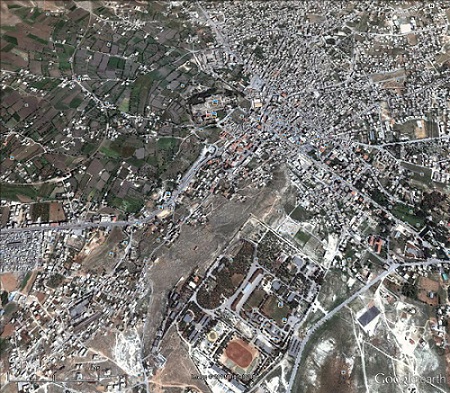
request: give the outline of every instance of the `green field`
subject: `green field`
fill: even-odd
[[[31,33],[26,36],[44,45],[48,45],[48,41],[41,38]]]
[[[21,282],[20,287],[21,290],[24,289],[27,284],[29,279],[30,279],[32,272],[30,271],[28,271],[25,275]]]
[[[170,150],[176,148],[178,144],[178,142],[176,138],[168,137],[162,137],[164,138],[159,138],[157,142],[157,146],[159,149],[166,150]]]
[[[311,218],[312,217],[311,213],[307,211],[304,207],[300,206],[297,206],[292,212],[290,215],[293,220],[300,221],[300,222],[305,221]]]
[[[251,311],[252,308],[258,308],[262,301],[266,293],[264,290],[257,288],[252,293],[244,305],[244,309]]]
[[[4,311],[4,315],[6,316],[10,316],[18,310],[18,306],[17,303],[13,302],[10,302],[5,306]]]
[[[121,58],[117,57],[110,57],[109,61],[108,62],[108,67],[111,68],[115,69],[119,69],[123,70],[125,67],[125,60]]]
[[[36,199],[37,195],[37,191],[34,187],[30,186],[24,186],[12,185],[4,183],[0,183],[0,195],[2,199],[18,201],[19,200],[19,196],[23,196],[28,197],[31,199]]]
[[[44,198],[50,198],[51,194],[52,194],[54,189],[55,189],[56,185],[55,183],[45,183],[39,188],[38,192],[38,196]]]
[[[8,44],[1,49],[1,52],[8,52],[15,47],[15,45],[11,43]]]
[[[119,106],[119,110],[122,112],[128,112],[129,110],[129,102],[130,102],[129,98],[124,98]]]
[[[397,204],[393,207],[392,211],[393,215],[399,219],[402,220],[415,227],[421,227],[425,224],[424,218],[415,214],[413,208],[403,204]]]
[[[16,37],[14,37],[7,35],[3,35],[3,37],[2,38],[9,43],[10,43],[14,45],[18,45],[18,42]]]
[[[402,162],[402,166],[408,170],[413,172],[413,174],[410,178],[414,180],[429,186],[432,184],[432,170],[429,168],[413,164],[406,162]]]
[[[75,97],[69,104],[69,107],[74,109],[79,107],[78,106],[83,102],[83,98],[79,97]]]
[[[32,87],[41,90],[48,90],[50,91],[57,87],[61,81],[58,79],[54,79],[44,78],[44,79],[30,83],[30,87]]]
[[[151,87],[155,80],[154,77],[155,73],[150,73],[138,77],[133,84],[130,97],[130,111],[133,113],[142,113],[146,104],[147,100],[148,93]]]
[[[113,197],[109,198],[109,195],[108,198],[108,204],[113,207],[123,210],[126,213],[135,213],[139,211],[143,206],[144,204],[144,200],[140,198],[126,197],[122,199],[123,198]]]
[[[71,67],[69,61],[75,50],[75,48],[69,45],[56,43],[55,47],[62,49],[62,51],[58,50],[57,52],[59,63],[59,68],[62,70],[69,70]]]
[[[300,230],[296,233],[295,238],[300,244],[304,245],[308,242],[311,237],[311,235],[302,231],[303,230]]]
[[[274,320],[279,326],[283,326],[283,318],[287,318],[290,312],[290,308],[285,304],[281,302],[281,305],[278,298],[272,295],[269,299],[267,299],[262,308],[262,312],[268,317]]]
[[[110,147],[102,146],[99,150],[101,153],[110,158],[118,158],[120,157],[120,153]]]
[[[87,155],[88,156],[96,150],[97,146],[96,144],[92,143],[88,143],[84,144],[81,150],[83,154]]]

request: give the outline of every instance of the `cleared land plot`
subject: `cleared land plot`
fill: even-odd
[[[0,274],[0,278],[1,288],[9,292],[10,292],[16,289],[18,285],[17,277],[16,274],[12,273],[5,273],[1,275]]]
[[[151,391],[159,392],[166,392],[168,388],[177,386],[185,388],[192,387],[195,391],[206,392],[210,391],[201,379],[192,378],[192,375],[198,374],[198,370],[190,357],[185,344],[178,335],[173,326],[163,341],[161,345],[163,355],[167,360],[163,368],[157,371],[151,381],[153,386]]]
[[[200,270],[198,274],[202,274],[233,237],[238,230],[247,220],[251,213],[261,216],[270,212],[279,219],[279,214],[271,208],[278,199],[284,197],[286,178],[283,171],[274,172],[274,181],[262,191],[258,190],[250,190],[247,198],[244,202],[230,201],[223,197],[214,195],[207,199],[215,208],[208,224],[197,228],[186,226],[181,233],[177,241],[170,248],[164,247],[154,255],[159,257],[159,262],[150,264],[148,277],[151,277],[153,291],[152,295],[153,299],[149,307],[147,329],[145,333],[146,352],[150,351],[152,341],[163,318],[161,304],[165,304],[168,293],[185,273],[197,266]],[[140,251],[141,255],[148,255],[160,244],[149,238],[143,243]]]

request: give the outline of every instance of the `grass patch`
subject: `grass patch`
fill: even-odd
[[[145,163],[145,161],[138,159],[135,157],[130,157],[130,158],[126,160],[126,162],[138,168],[142,167]]]
[[[76,97],[69,103],[69,107],[73,109],[78,108],[81,103],[83,102],[83,98],[77,97]]]
[[[429,186],[432,184],[432,170],[429,168],[424,167],[406,162],[402,162],[401,165],[408,170],[412,172],[412,174],[411,179]]]
[[[75,48],[70,45],[57,43],[55,46],[57,48],[57,52],[59,64],[59,68],[64,71],[64,70],[68,70],[71,68],[69,60],[73,54],[75,50]]]
[[[312,216],[312,214],[305,209],[305,208],[301,206],[297,206],[292,212],[290,215],[293,220],[300,221],[300,222],[305,221],[311,218]]]
[[[70,70],[71,68],[71,67],[69,62],[60,62],[59,65],[59,69],[63,71]]]
[[[157,146],[159,149],[166,150],[173,150],[178,144],[178,142],[176,138],[168,137],[161,137],[163,138],[159,138],[157,142]]]
[[[89,156],[90,154],[94,152],[97,147],[97,145],[93,143],[87,143],[85,144],[84,144],[81,150],[81,152],[85,155]]]
[[[30,83],[30,87],[35,88],[41,90],[46,90],[50,91],[57,87],[61,81],[58,79],[54,79],[44,78],[44,79]]]
[[[136,198],[128,197],[123,200],[123,206],[126,213],[135,213],[142,209],[144,203],[143,199],[139,198]]]
[[[100,148],[100,152],[101,152],[108,157],[113,158],[127,158],[132,157],[135,151],[135,147],[128,142],[126,137],[119,137],[119,138]]]
[[[21,290],[25,288],[31,276],[32,272],[30,271],[28,271],[25,275],[21,282],[19,289],[20,287],[20,291]]]
[[[33,22],[35,22],[35,20],[44,12],[38,8],[35,8],[29,19]]]
[[[392,210],[392,214],[399,219],[406,222],[412,226],[417,227],[422,227],[425,222],[424,217],[416,215],[413,208],[403,204],[398,203],[394,206]]]
[[[130,96],[130,111],[134,113],[143,112],[147,100],[147,96],[150,89],[155,80],[156,72],[151,72],[151,73],[138,77],[133,84]]]
[[[45,183],[39,188],[38,192],[38,196],[41,197],[49,199],[51,195],[56,186],[55,183]]]
[[[144,200],[140,198],[126,197],[122,199],[117,197],[113,197],[108,201],[110,206],[123,210],[126,213],[136,213],[141,210],[144,204]]]
[[[15,46],[14,44],[10,43],[8,43],[5,47],[1,49],[1,52],[8,52],[14,48]]]
[[[31,186],[12,185],[4,183],[0,183],[0,193],[1,199],[7,200],[20,201],[19,196],[24,196],[34,200],[37,198],[37,190]]]
[[[124,59],[117,57],[110,57],[109,61],[108,62],[108,67],[111,68],[115,69],[119,69],[123,70],[125,67],[125,63],[126,63]]]
[[[265,291],[259,288],[256,288],[250,296],[247,301],[244,305],[244,309],[248,310],[246,311],[251,311],[253,307],[254,308],[259,308],[263,300],[266,293]]]
[[[13,302],[10,302],[5,306],[4,310],[4,314],[5,316],[9,316],[16,312],[18,310],[18,306],[17,303]]]
[[[0,337],[0,352],[2,355],[6,353],[6,352],[9,347],[9,340],[6,338],[4,338]]]
[[[119,158],[120,156],[119,152],[111,148],[104,146],[99,149],[99,150],[101,153],[110,158]]]
[[[122,112],[128,112],[129,110],[129,102],[130,102],[129,98],[124,98],[121,103],[119,107],[119,110]]]
[[[311,235],[307,233],[302,231],[303,230],[299,230],[295,235],[295,239],[301,244],[304,245],[308,242],[311,237]]]
[[[282,302],[280,303],[276,296],[272,296],[267,299],[262,308],[262,312],[269,318],[273,319],[277,323],[278,327],[283,325],[283,318],[287,318],[290,312],[290,308]]]

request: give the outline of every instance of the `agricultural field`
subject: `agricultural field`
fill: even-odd
[[[131,26],[101,3],[93,3],[92,15],[87,9],[72,1],[58,3],[46,10],[21,1],[15,1],[4,7],[7,18],[0,31],[1,68],[9,72],[1,74],[0,82],[4,88],[0,90],[2,122],[9,132],[8,140],[0,147],[2,157],[6,157],[0,171],[3,178],[2,195],[5,199],[32,202],[54,201],[63,194],[65,186],[57,180],[71,175],[70,185],[78,200],[95,206],[103,202],[125,214],[138,212],[145,206],[146,200],[166,182],[170,184],[198,158],[203,140],[217,138],[212,129],[195,135],[187,127],[191,122],[187,102],[195,86],[213,84],[212,78],[201,72],[191,60],[189,38],[201,27],[188,22],[181,9],[173,9],[184,18],[170,18],[166,11],[168,4],[164,2],[149,2],[143,7],[124,7],[120,12],[135,13],[146,27]],[[47,213],[35,213],[35,219],[48,220]],[[209,41],[200,40],[195,46],[199,49]],[[79,171],[79,167],[87,167],[85,174]]]

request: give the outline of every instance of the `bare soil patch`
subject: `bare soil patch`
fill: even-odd
[[[49,218],[50,222],[58,222],[65,221],[66,219],[65,213],[62,204],[58,202],[52,202],[51,204],[50,202],[49,214]]]
[[[6,324],[1,335],[2,338],[4,338],[12,336],[15,330],[15,326],[11,323]]]
[[[0,26],[12,26],[17,24],[21,22],[21,19],[17,16],[12,13],[10,8],[9,7],[9,6],[14,5],[19,5],[24,6],[26,2],[24,1],[1,1],[0,4],[0,12],[1,16],[0,21]]]
[[[335,356],[333,356],[328,358],[323,367],[319,378],[321,382],[321,387],[315,392],[320,393],[327,393],[331,392],[336,393],[351,393],[356,392],[354,386],[351,382],[351,378],[347,364],[343,360]]]
[[[115,265],[117,259],[114,255],[114,250],[125,237],[121,229],[117,227],[114,227],[109,234],[108,238],[106,240],[102,234],[84,247],[80,253],[80,257],[84,257],[83,264],[84,269],[97,272],[97,273],[104,272],[109,272]],[[111,250],[112,254],[109,254]]]
[[[156,391],[166,392],[168,387],[176,387],[183,388],[190,387],[196,391],[203,393],[211,392],[209,388],[202,380],[192,378],[192,375],[197,375],[198,371],[188,354],[187,348],[178,335],[174,327],[172,327],[162,344],[162,352],[167,360],[163,368],[156,373],[152,381]]]
[[[6,291],[10,292],[14,291],[18,286],[17,275],[13,273],[5,273],[1,275],[0,274],[0,278],[1,288]]]

